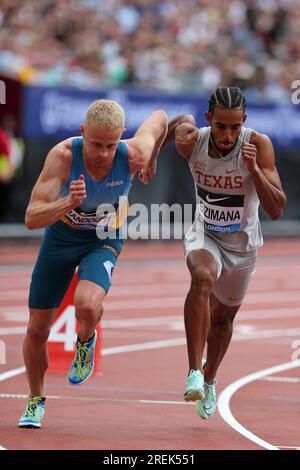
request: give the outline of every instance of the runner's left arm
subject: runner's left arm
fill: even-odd
[[[251,137],[250,142],[243,142],[242,147],[242,157],[246,166],[251,174],[262,206],[269,216],[274,220],[278,219],[282,215],[286,202],[286,197],[282,187],[281,181],[275,165],[275,155],[273,146],[271,141],[267,135],[255,133],[253,137]]]

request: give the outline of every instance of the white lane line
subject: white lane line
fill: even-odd
[[[286,337],[297,338],[300,336],[300,328],[291,328],[283,329],[277,328],[279,329],[263,330],[259,330],[255,329],[252,331],[245,332],[243,331],[237,333],[239,334],[233,333],[233,341],[244,341],[261,339],[280,338]]]
[[[102,348],[101,353],[103,356],[117,354],[125,352],[129,352],[145,350],[149,350],[170,347],[184,345],[186,344],[186,340],[186,337],[177,338],[165,340],[155,341],[144,343],[131,344],[127,345],[108,348]]]
[[[105,328],[117,329],[126,328],[134,328],[144,326],[167,325],[174,322],[183,324],[183,315],[167,315],[163,316],[152,316],[140,318],[114,319],[107,319],[102,320],[101,325]],[[277,308],[258,310],[241,310],[236,319],[236,323],[240,323],[246,320],[260,320],[280,318],[291,318],[300,316],[300,307],[288,307],[286,308]],[[27,323],[29,316],[28,309],[18,309],[15,307],[0,307],[0,318],[7,321],[16,322],[22,322]]]
[[[300,378],[296,377],[281,377],[277,376],[275,377],[265,377],[260,379],[261,381],[276,382],[297,383],[299,383],[300,382]]]
[[[189,280],[188,276],[184,276],[182,279],[170,280],[169,279],[160,283],[156,280],[146,283],[143,278],[141,283],[137,278],[136,283],[137,288],[135,290],[132,284],[123,283],[119,285],[117,284],[113,284],[110,292],[110,297],[131,297],[152,296],[155,291],[155,296],[170,294],[187,294],[189,287]],[[8,299],[19,298],[24,298],[28,295],[28,291],[31,279],[17,278],[12,281],[11,279],[1,279],[0,289],[1,297]],[[247,294],[263,294],[269,292],[278,292],[278,285],[279,281],[266,283],[263,279],[258,283],[253,283],[249,289]],[[286,280],[281,280],[281,289],[285,292],[295,292],[299,291],[300,285],[298,278],[293,280],[293,283]]]
[[[109,298],[105,300],[105,310],[123,310],[127,309],[134,310],[143,310],[157,308],[163,308],[183,306],[186,294],[188,289],[183,290],[180,296],[174,294],[170,297],[165,297],[163,296],[170,293],[165,289],[161,293],[161,297],[155,297],[147,298],[139,293],[139,287],[137,283],[136,290],[131,293],[121,300],[112,300],[111,297],[118,297],[118,295],[113,295]],[[250,292],[245,296],[244,305],[263,304],[282,302],[300,302],[300,291],[298,290],[286,290],[283,292],[272,292],[268,291],[262,292]],[[1,292],[1,301],[28,301],[28,289],[25,290],[5,291]],[[181,289],[175,289],[176,294],[180,293]],[[155,295],[159,295],[158,291]]]
[[[0,336],[15,335],[23,334],[26,332],[27,328],[26,326],[21,326],[23,327],[14,327],[0,328]]]
[[[24,394],[6,393],[1,393],[0,396],[0,398],[7,398],[26,399],[28,398],[28,394]],[[62,399],[65,397],[53,396],[48,396],[47,394],[47,400],[48,398],[53,399]]]
[[[262,447],[269,450],[279,450],[279,448],[260,438],[248,430],[235,419],[230,408],[230,401],[233,395],[241,388],[250,383],[272,374],[295,368],[300,366],[300,360],[285,363],[250,374],[234,382],[224,389],[219,396],[218,405],[219,412],[222,418],[234,429],[248,439]]]
[[[181,405],[186,406],[186,404],[190,405],[194,405],[193,401],[188,403],[183,400],[179,401],[169,400],[160,400],[138,399],[129,399],[117,397],[118,398],[106,397],[102,397],[80,396],[82,397],[74,396],[52,396],[47,395],[47,400],[50,399],[68,400],[91,401],[117,402],[119,403],[123,402],[130,403],[157,404],[170,405]],[[7,393],[5,394],[0,394],[0,398],[5,398],[24,399],[28,398],[28,395]]]
[[[300,445],[298,446],[285,446],[277,445],[278,448],[283,449],[289,449],[300,450]]]
[[[179,307],[183,308],[184,302],[184,297],[175,295],[169,298],[157,297],[126,300],[107,300],[105,304],[105,310],[110,311],[124,311],[125,309],[136,310],[145,310],[158,308],[158,309]],[[300,301],[300,291],[288,291],[286,292],[267,292],[256,294],[258,293],[249,293],[244,300],[244,306],[256,304],[276,304],[276,302],[290,302],[294,301],[296,302]]]
[[[0,382],[4,381],[8,379],[21,374],[25,372],[25,366],[21,367],[8,371],[5,372],[0,374]]]
[[[176,331],[184,331],[184,324],[181,316],[166,316],[162,317],[156,317],[136,318],[109,320],[103,320],[101,325],[104,330],[114,329],[119,330],[131,328],[132,329],[155,326],[163,326],[169,330]],[[233,341],[247,341],[263,339],[267,339],[289,337],[293,338],[300,337],[300,328],[287,328],[285,329],[277,328],[269,330],[260,329],[253,325],[242,324],[242,322],[237,322],[233,336]],[[17,327],[4,327],[0,328],[0,336],[25,334],[27,327],[25,326],[19,326]]]
[[[113,319],[102,320],[101,325],[105,328],[117,328],[115,329],[124,328],[145,326],[166,325],[175,322],[179,322],[184,325],[183,315],[168,315],[164,316],[155,316],[139,318]],[[244,310],[240,312],[236,319],[237,324],[246,320],[258,320],[278,318],[291,318],[300,316],[300,307],[291,308],[280,309],[272,308],[274,309],[254,310],[255,311],[248,310]],[[8,321],[8,315],[6,318]]]

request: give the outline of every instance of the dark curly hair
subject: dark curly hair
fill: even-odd
[[[242,93],[240,88],[236,87],[218,87],[214,93],[211,96],[209,100],[209,112],[213,114],[215,106],[219,106],[223,108],[230,109],[242,109],[245,113],[246,105],[246,99]]]

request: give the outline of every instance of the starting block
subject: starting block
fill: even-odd
[[[63,373],[67,374],[71,366],[75,352],[75,347],[77,336],[80,326],[75,317],[74,295],[78,280],[77,273],[76,271],[69,287],[56,314],[54,322],[52,326],[48,342],[49,366],[47,372],[54,373]],[[95,352],[95,363],[93,375],[101,375],[101,329],[99,323],[97,326],[97,340]]]

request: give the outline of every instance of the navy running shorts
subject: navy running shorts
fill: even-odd
[[[46,228],[36,263],[32,275],[29,294],[29,308],[38,309],[45,309],[58,308],[69,286],[77,266],[78,268],[78,280],[88,280],[102,287],[107,293],[110,287],[112,274],[118,257],[121,251],[123,243],[122,239],[113,239],[100,240],[97,236],[95,231],[89,230],[77,230],[70,227],[61,221],[59,221],[54,224]]]

